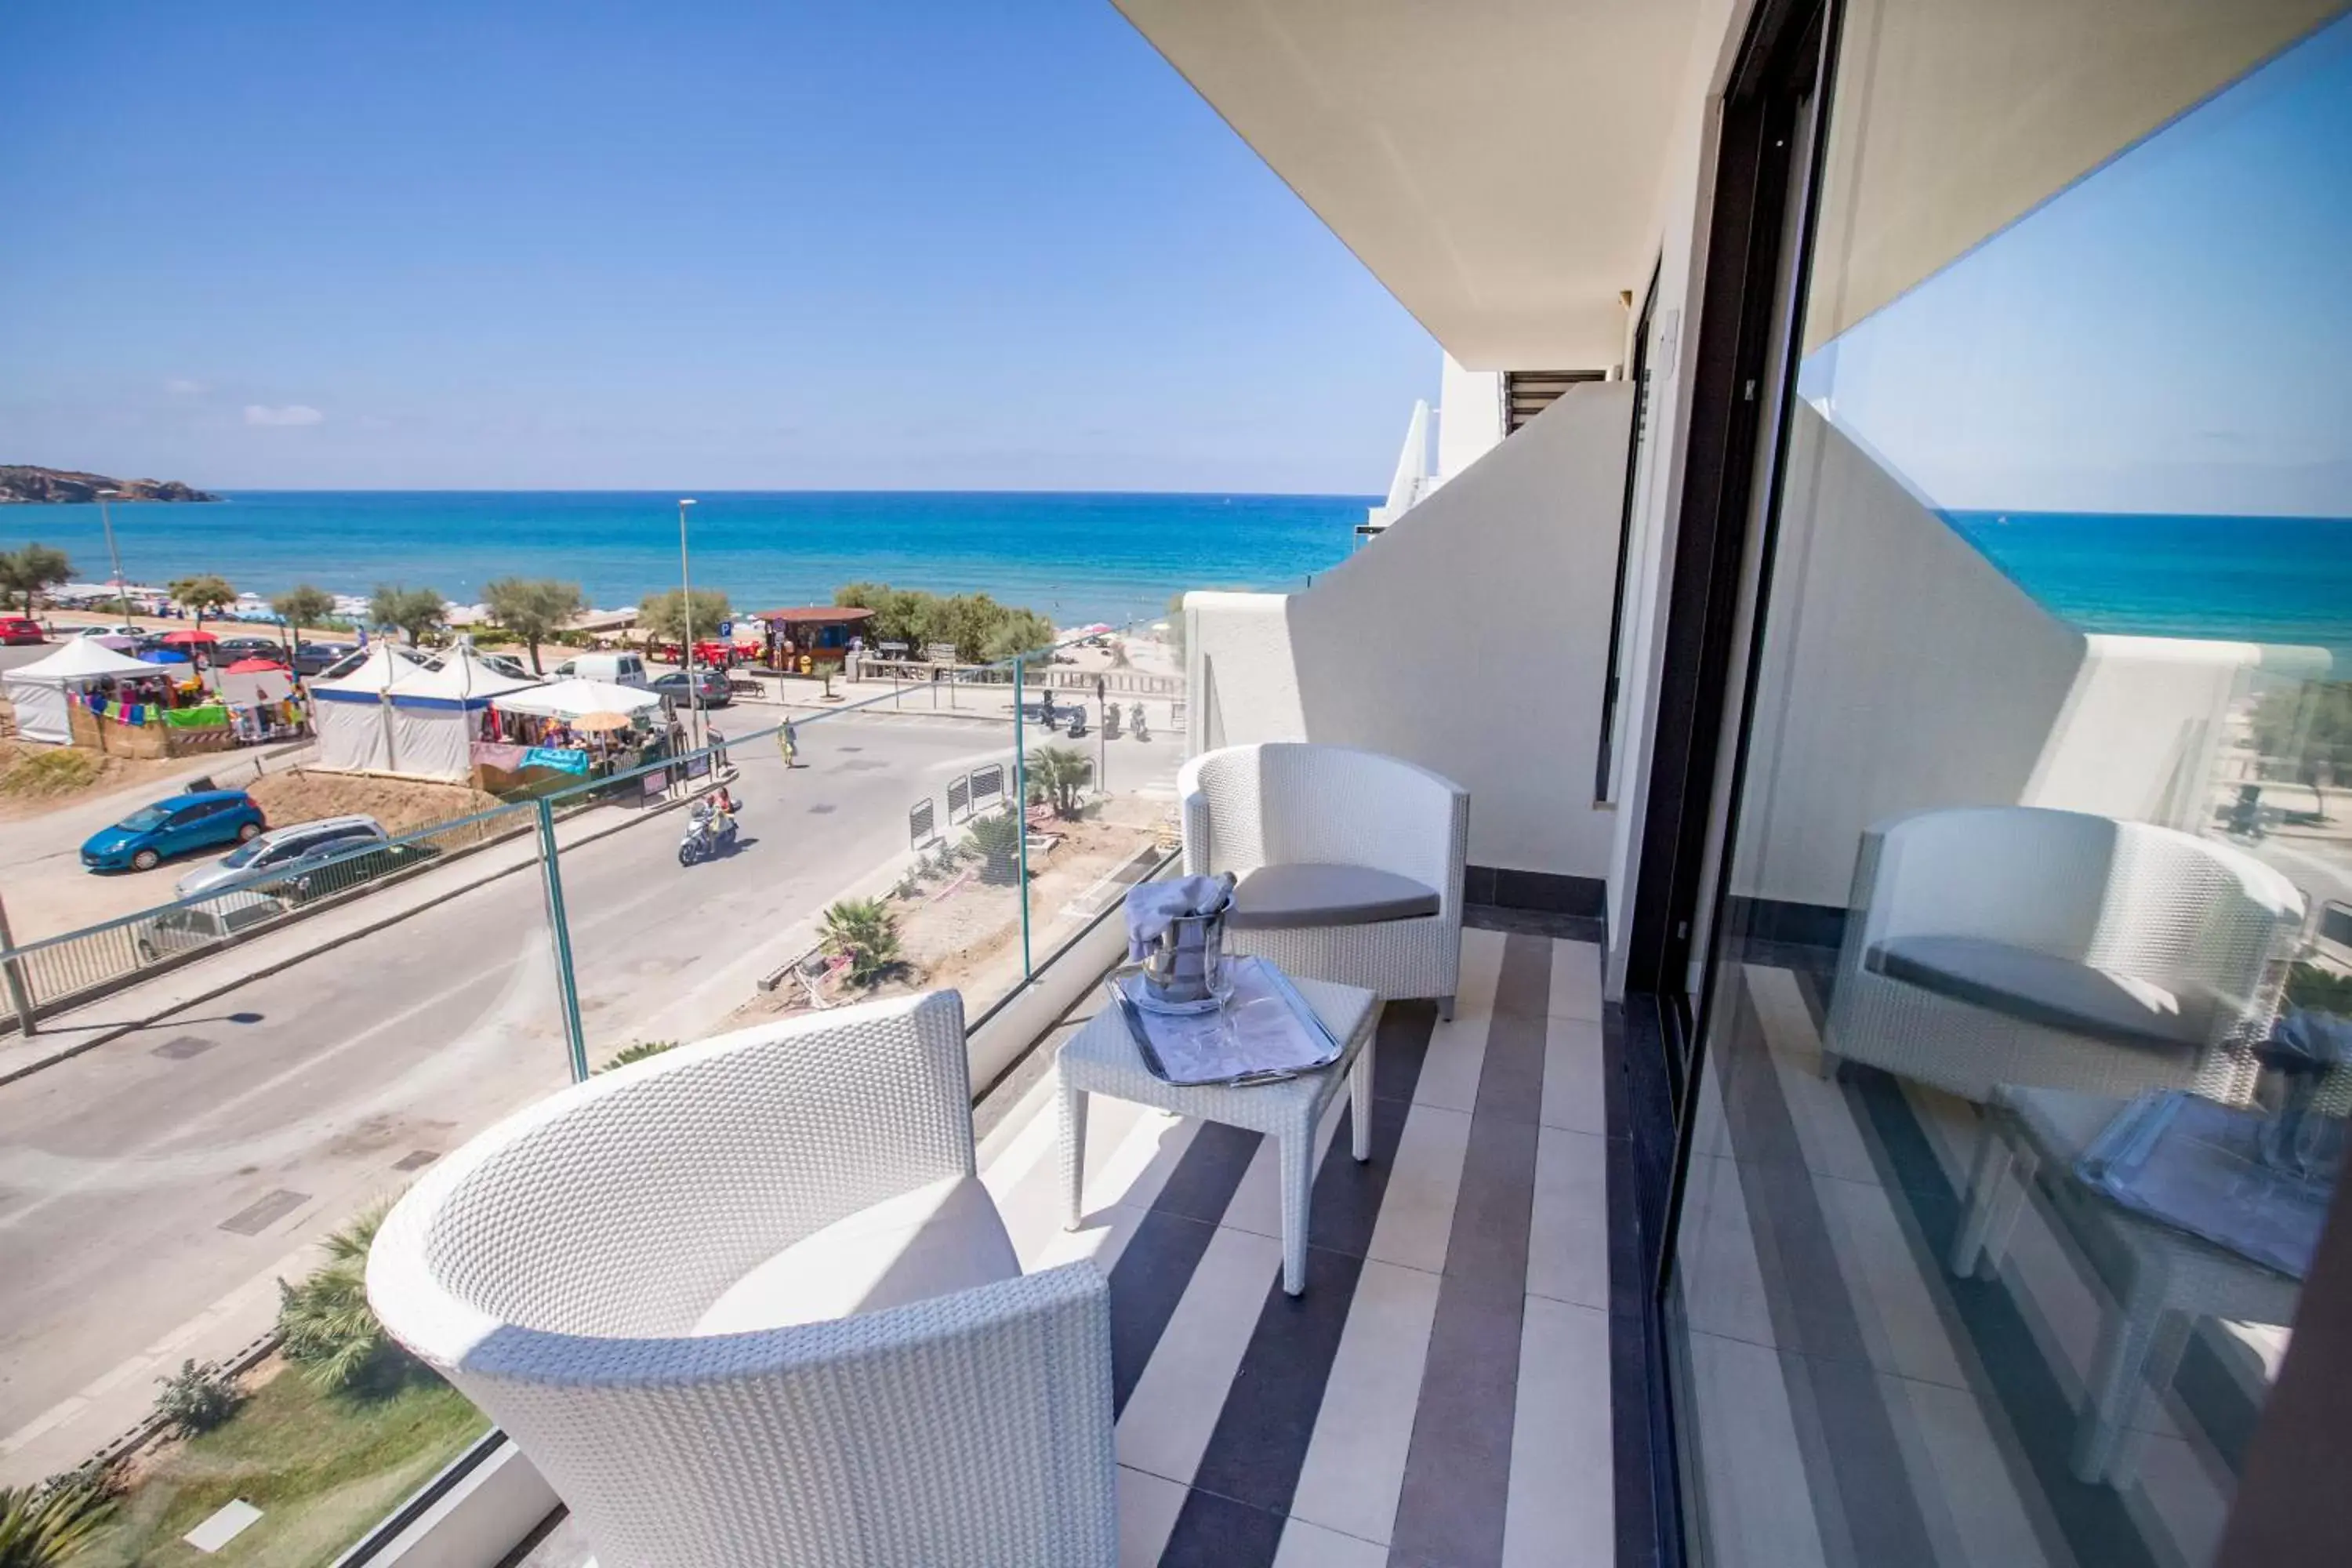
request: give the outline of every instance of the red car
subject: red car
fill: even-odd
[[[43,644],[48,639],[39,623],[30,618],[11,616],[0,618],[0,644],[12,646]]]

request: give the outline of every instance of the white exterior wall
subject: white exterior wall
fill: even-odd
[[[1631,386],[1627,383],[1580,384],[1302,595],[1194,594],[1185,599],[1193,746],[1296,738],[1360,746],[1401,756],[1452,778],[1470,790],[1470,860],[1480,865],[1597,879],[1607,868],[1614,814],[1590,802],[1629,433]]]
[[[1447,353],[1443,356],[1438,426],[1436,479],[1441,483],[1465,470],[1504,438],[1502,374],[1495,371],[1471,371]]]

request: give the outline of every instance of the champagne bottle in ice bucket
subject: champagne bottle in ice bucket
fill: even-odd
[[[1192,912],[1177,915],[1146,952],[1141,968],[1145,994],[1150,1002],[1168,1006],[1195,1005],[1222,997],[1225,992],[1223,938],[1226,916],[1232,906],[1234,877],[1229,872],[1216,878],[1214,895]]]

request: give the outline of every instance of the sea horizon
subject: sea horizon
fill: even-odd
[[[1171,595],[1196,587],[1295,589],[1347,556],[1371,496],[1095,490],[690,490],[237,489],[213,502],[125,502],[110,509],[125,580],[157,585],[190,573],[218,573],[238,589],[268,596],[304,581],[335,593],[365,595],[383,583],[431,587],[458,605],[478,602],[485,584],[503,575],[577,581],[593,605],[623,608],[678,584],[677,499],[690,493],[690,565],[695,586],[723,590],[739,611],[829,601],[841,584],[868,580],[944,594],[983,593],[1069,626],[1160,619]],[[110,574],[97,506],[47,503],[0,511],[0,542],[10,548],[35,540],[67,551],[79,581],[103,582]]]

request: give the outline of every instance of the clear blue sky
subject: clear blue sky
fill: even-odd
[[[1818,352],[1803,367],[1801,387],[1933,504],[1945,509],[2352,517],[2352,18],[2331,25],[2093,173]],[[1817,279],[1834,271],[1832,256],[1816,260]]]
[[[1384,488],[1413,397],[1435,394],[1435,344],[1105,0],[919,0],[903,4],[341,4],[89,3],[0,8],[0,458],[242,488],[1047,488],[1367,492]]]

